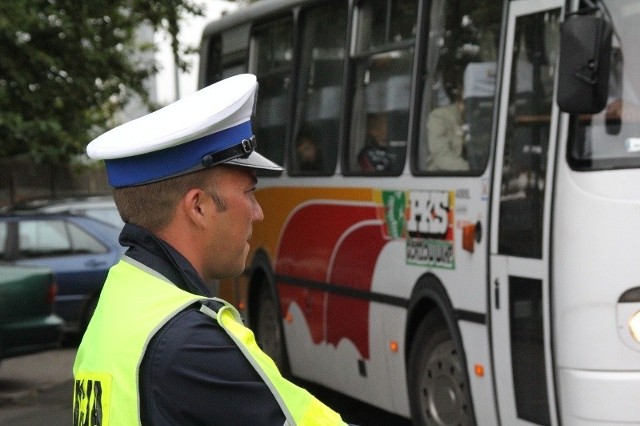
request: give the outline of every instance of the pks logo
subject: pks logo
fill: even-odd
[[[409,237],[424,239],[430,238],[435,239],[445,239],[449,230],[451,206],[450,199],[450,193],[447,191],[414,191],[410,193],[410,213],[407,228]]]
[[[453,217],[455,195],[453,191],[414,191],[409,194],[410,200],[407,227],[408,237],[406,243],[406,260],[409,264],[438,267],[451,269],[455,268]]]

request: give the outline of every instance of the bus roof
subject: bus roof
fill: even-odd
[[[269,17],[269,15],[276,14],[282,11],[288,10],[301,4],[310,3],[310,0],[261,0],[246,7],[242,7],[219,18],[207,24],[203,31],[203,39],[224,29],[251,22],[257,19]]]

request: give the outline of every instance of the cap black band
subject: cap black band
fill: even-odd
[[[238,158],[247,158],[255,149],[257,145],[255,134],[250,137],[249,139],[244,139],[238,144],[218,152],[205,155],[202,158],[202,163],[203,167],[210,167],[231,160]]]

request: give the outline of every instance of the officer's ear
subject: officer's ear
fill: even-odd
[[[179,208],[186,219],[198,227],[202,227],[206,224],[205,220],[210,213],[210,210],[215,210],[215,204],[208,193],[204,190],[200,188],[192,188],[182,197]]]

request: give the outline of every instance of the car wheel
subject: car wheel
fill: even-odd
[[[413,424],[419,426],[472,425],[473,421],[469,396],[469,383],[463,365],[462,358],[456,348],[448,328],[434,316],[427,316],[418,327],[410,353],[408,375],[409,395]]]
[[[81,333],[84,334],[94,313],[97,306],[98,301],[98,297],[94,296],[89,299],[86,304],[84,312]]]
[[[261,288],[258,300],[258,305],[255,326],[256,339],[264,352],[271,357],[283,374],[285,374],[287,366],[283,339],[282,326],[280,320],[279,310],[274,297],[268,286],[265,285]]]

